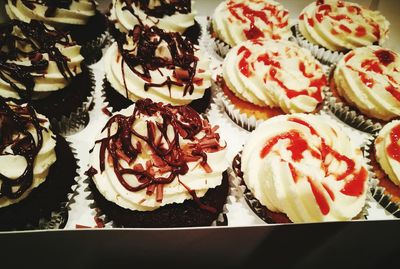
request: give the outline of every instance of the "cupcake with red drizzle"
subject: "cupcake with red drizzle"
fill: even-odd
[[[70,33],[74,40],[83,46],[83,51],[86,61],[90,60],[92,62],[101,58],[101,49],[104,45],[105,37],[106,39],[105,31],[107,28],[107,20],[105,16],[96,10],[97,3],[93,0],[6,0],[6,12],[10,18],[28,23],[33,20],[37,20],[55,28]]]
[[[289,11],[283,7],[280,3],[269,0],[227,0],[220,3],[214,12],[210,31],[215,40],[218,51],[224,57],[229,49],[244,41],[254,39],[273,39],[277,40],[284,39],[286,40],[292,36],[289,23]]]
[[[400,136],[400,120],[394,120],[383,127],[376,138],[370,152],[370,156],[371,166],[377,180],[377,186],[375,190],[373,190],[374,197],[384,206],[386,210],[398,217],[400,217],[400,148],[399,140]]]
[[[296,29],[296,34],[300,45],[311,50],[314,55],[319,59],[328,63],[334,63],[338,61],[343,54],[353,49],[373,45],[381,45],[387,38],[390,23],[385,18],[379,11],[374,11],[364,8],[358,4],[346,1],[330,0],[318,0],[308,5],[302,12],[299,17],[299,23]]]
[[[160,103],[153,103],[149,98],[137,102],[132,106],[114,115],[109,119],[97,141],[91,154],[91,167],[88,172],[94,182],[92,188],[96,205],[107,219],[114,221],[116,226],[131,227],[166,227],[209,226],[221,213],[227,197],[228,187],[226,174],[227,164],[225,157],[226,151],[226,144],[221,140],[217,131],[218,126],[212,126],[195,111],[187,106],[173,106]]]
[[[287,41],[264,40],[260,39],[246,41],[239,44],[230,51],[224,60],[222,76],[217,80],[222,90],[221,98],[228,114],[239,125],[247,129],[253,129],[259,122],[281,114],[304,113],[314,113],[320,110],[323,100],[323,90],[327,85],[327,79],[321,65],[311,54],[308,50],[300,48],[297,44]]]
[[[66,141],[61,137],[54,135],[50,129],[49,120],[44,116],[35,112],[33,108],[26,104],[19,104],[0,97],[0,230],[15,230],[55,228],[65,225],[67,218],[67,209],[65,205],[68,200],[67,194],[71,192],[71,187],[75,182],[76,171],[77,167],[75,159]]]
[[[353,145],[348,136],[332,121],[322,116],[301,114],[278,116],[261,124],[250,136],[244,147],[241,157],[236,158],[233,167],[247,189],[246,198],[257,203],[251,203],[259,208],[254,208],[266,222],[289,222],[300,223],[334,221],[346,221],[356,218],[360,213],[365,205],[369,174],[364,163],[362,151]]]
[[[370,47],[359,48],[350,52],[338,62],[331,81],[331,93],[332,97],[329,103],[329,107],[333,110],[338,117],[352,125],[353,118],[347,115],[353,110],[359,115],[360,114],[376,123],[384,124],[393,119],[399,118],[400,114],[400,56],[394,51],[377,46],[368,46]]]
[[[193,7],[194,1],[188,0],[181,0],[177,1],[169,0],[113,0],[108,16],[110,23],[111,33],[115,36],[120,34],[118,33],[127,33],[137,25],[152,27],[155,26],[167,32],[178,32],[193,42],[197,44],[201,33],[201,27],[195,19],[197,12]]]
[[[156,102],[169,103],[173,105],[190,105],[200,112],[204,112],[210,102],[211,73],[209,69],[209,61],[203,50],[186,39],[178,33],[168,33],[156,27],[149,27],[137,25],[129,34],[121,34],[117,40],[108,50],[105,57],[105,67],[106,79],[104,85],[105,99],[114,110],[119,110],[127,107],[138,100],[148,98]]]
[[[30,102],[39,113],[43,114],[56,124],[60,125],[58,130],[71,129],[83,124],[81,119],[84,115],[91,97],[91,92],[94,85],[91,72],[82,64],[83,58],[80,52],[81,47],[74,42],[70,36],[40,22],[34,20],[29,23],[13,20],[0,26],[0,96]],[[58,127],[53,124],[53,128]]]

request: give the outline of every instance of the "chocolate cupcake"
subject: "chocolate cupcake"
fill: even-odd
[[[218,5],[214,12],[209,31],[215,42],[216,49],[219,54],[224,57],[229,50],[231,48],[244,41],[254,39],[271,39],[278,40],[282,39],[287,40],[292,36],[289,23],[289,11],[283,7],[280,3],[269,0],[225,0]]]
[[[198,40],[201,34],[201,27],[195,19],[197,12],[192,8],[193,3],[191,0],[169,1],[161,1],[121,0],[113,0],[111,5],[109,14],[110,28],[111,33],[115,36],[121,33],[127,33],[137,25],[152,27],[155,26],[167,32],[178,32],[194,43],[198,45]]]
[[[379,11],[374,11],[364,8],[358,4],[350,2],[338,0],[317,0],[305,7],[299,17],[299,23],[295,30],[298,41],[301,46],[310,50],[316,58],[328,64],[335,63],[346,53],[351,50],[357,48],[372,45],[381,45],[387,38],[390,23],[385,18]]]
[[[289,41],[280,41],[259,39],[246,41],[239,44],[228,53],[223,63],[223,73],[217,82],[222,90],[219,94],[228,115],[240,126],[249,130],[254,129],[260,122],[278,115],[306,112],[315,113],[320,110],[323,100],[323,90],[327,85],[327,79],[321,64],[312,56],[310,52]]]
[[[71,40],[69,35],[45,25],[41,22],[33,20],[29,23],[13,20],[0,26],[0,52],[0,97],[17,99],[30,102],[38,112],[45,115],[54,123],[53,127],[60,131],[68,131],[78,128],[88,122],[87,106],[91,99],[91,94],[94,84],[90,70],[81,64],[83,58],[80,53],[80,46]]]
[[[360,127],[353,123],[354,118],[349,116],[350,111],[355,111],[356,114],[368,119],[375,124],[385,124],[389,121],[400,117],[400,91],[398,90],[400,86],[400,59],[398,54],[393,51],[377,46],[371,46],[356,49],[350,52],[338,62],[331,79],[330,87],[331,91],[328,104],[329,108],[334,112],[337,117],[356,128]]]
[[[265,221],[274,223],[291,222],[297,223],[335,221],[345,221],[364,217],[358,215],[363,212],[367,197],[369,173],[364,162],[362,151],[353,145],[348,136],[333,122],[322,116],[301,114],[290,115],[278,116],[263,123],[252,133],[244,147],[242,156],[234,162],[234,169],[241,180],[246,189],[246,197],[253,208]]]
[[[189,104],[200,112],[204,112],[211,102],[211,73],[209,69],[209,60],[202,50],[178,33],[168,33],[158,28],[137,25],[129,34],[121,34],[116,42],[111,45],[105,56],[105,64],[106,80],[104,84],[105,99],[114,110],[125,108],[137,100],[149,98],[156,102],[169,103],[173,105],[184,105]]]
[[[72,37],[78,44],[82,46],[82,53],[85,57],[86,63],[90,64],[100,59],[102,55],[101,50],[105,43],[106,39],[107,20],[105,16],[96,10],[96,2],[91,0],[66,0],[60,1],[38,0],[7,0],[6,7],[6,12],[10,18],[22,21],[28,23],[33,20],[38,20],[57,29],[70,33]]]
[[[62,137],[54,135],[50,129],[48,119],[41,114],[37,114],[31,106],[24,104],[19,105],[0,97],[0,221],[0,230],[15,230],[57,228],[61,228],[66,222],[68,215],[67,209],[68,195],[71,191],[71,187],[76,183],[75,179],[77,166],[76,161],[67,142]]]
[[[370,149],[370,162],[372,171],[377,181],[377,186],[373,189],[374,198],[388,211],[400,219],[400,149],[399,145],[400,129],[400,120],[394,120],[383,127],[381,131],[379,132]]]
[[[226,151],[226,145],[220,138],[216,131],[218,127],[213,127],[189,106],[173,106],[160,103],[153,103],[149,98],[137,102],[132,106],[112,116],[105,126],[91,154],[91,167],[87,172],[93,180],[92,188],[94,196],[95,205],[105,217],[119,227],[174,227],[207,226],[211,225],[222,211],[227,198],[228,190],[228,183],[226,173],[227,165],[225,157]]]

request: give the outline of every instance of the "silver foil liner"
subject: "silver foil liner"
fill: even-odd
[[[78,107],[76,111],[72,112],[69,116],[63,116],[59,119],[54,118],[50,119],[51,126],[52,130],[63,136],[66,136],[74,134],[82,130],[88,125],[89,121],[89,110],[93,105],[94,100],[95,82],[93,71],[88,67],[89,79],[90,79],[91,91],[86,100],[82,104],[82,105]]]
[[[328,65],[337,63],[344,55],[344,53],[343,52],[331,51],[318,45],[313,44],[308,41],[300,32],[298,24],[292,27],[294,28],[293,31],[298,44],[302,47],[308,49],[314,56],[315,57],[323,63]]]
[[[374,172],[371,162],[371,156],[372,149],[375,145],[375,140],[378,136],[378,132],[368,139],[368,141],[364,149],[364,155],[367,161],[367,165],[368,169],[371,179],[371,185],[370,192],[373,199],[377,201],[384,209],[395,217],[400,218],[400,203],[393,201],[391,194],[387,193],[385,188],[379,185],[379,180]]]
[[[241,162],[242,152],[239,152],[233,160],[232,165],[231,172],[230,174],[232,178],[232,183],[241,193],[245,199],[245,200],[254,213],[261,219],[265,222],[269,224],[274,224],[277,223],[268,216],[266,207],[260,203],[260,201],[256,198],[254,196],[244,183],[243,177],[243,173],[241,170]],[[357,216],[352,219],[355,220],[363,220],[368,218],[368,210],[370,207],[370,203],[372,199],[372,196],[368,190],[365,205]]]

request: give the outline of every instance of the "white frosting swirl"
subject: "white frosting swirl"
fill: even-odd
[[[66,79],[57,64],[54,58],[50,58],[48,53],[44,52],[39,54],[40,60],[48,60],[48,65],[45,71],[38,72],[33,69],[30,73],[34,80],[33,94],[32,99],[40,99],[46,97],[51,93],[64,88],[70,84],[72,78]],[[81,47],[73,42],[68,35],[68,44],[56,43],[55,46],[66,59],[66,63],[71,74],[75,76],[82,72],[81,67],[81,63],[84,59],[80,52]],[[12,98],[19,99],[21,98],[18,92],[7,81],[0,77],[0,95],[6,98]],[[18,53],[17,59],[12,58],[6,61],[5,64],[15,64],[19,66],[32,66],[32,60],[29,56]],[[17,47],[21,50],[27,53],[32,52],[33,49],[24,42],[17,42]],[[26,85],[22,85],[20,81],[16,80],[12,77],[9,78],[22,90],[27,90]],[[14,35],[26,39],[27,37],[14,25]],[[53,29],[51,27],[47,26],[49,29]]]
[[[111,22],[115,22],[115,25],[118,30],[125,33],[133,29],[134,26],[137,25],[142,24],[149,27],[156,26],[159,28],[169,32],[178,32],[182,34],[187,29],[195,24],[195,17],[197,13],[192,7],[191,12],[186,14],[182,13],[176,12],[172,15],[165,15],[161,18],[154,17],[147,14],[138,6],[134,3],[131,4],[131,7],[134,13],[134,14],[129,10],[125,7],[127,6],[126,1],[120,0],[113,0],[109,18]],[[152,8],[160,6],[160,0],[151,0],[148,7]],[[193,0],[190,6],[193,6],[194,2]]]
[[[241,169],[244,174],[244,180],[248,188],[259,201],[271,211],[285,213],[294,223],[305,222],[336,221],[349,220],[359,214],[365,203],[366,198],[368,173],[365,167],[361,150],[353,146],[348,136],[334,123],[321,116],[300,114],[277,116],[261,124],[250,136],[243,150]]]
[[[216,9],[213,16],[212,25],[214,33],[217,37],[232,47],[245,40],[260,38],[273,39],[287,39],[292,35],[290,30],[289,19],[289,12],[280,3],[269,0],[227,0],[220,3]]]
[[[398,140],[400,136],[400,121],[396,120],[389,123],[380,131],[378,136],[375,142],[375,146],[376,158],[381,167],[388,176],[391,181],[396,185],[400,186],[400,176],[399,147]],[[397,159],[393,158],[397,155]]]
[[[20,20],[25,22],[29,22],[32,20],[38,20],[50,25],[58,27],[65,25],[85,25],[90,17],[94,16],[96,11],[96,5],[94,1],[90,0],[78,0],[80,1],[72,0],[71,5],[67,8],[56,8],[55,12],[55,16],[46,16],[45,14],[49,7],[44,4],[40,2],[40,1],[27,4],[22,0],[8,0],[6,6],[6,11],[8,15],[11,19],[15,19]],[[34,6],[34,8],[30,8],[29,4]]]
[[[106,150],[105,161],[105,170],[101,173],[99,160],[100,152],[100,143],[96,144],[90,158],[92,167],[96,169],[97,173],[92,177],[99,192],[108,200],[122,207],[135,211],[151,211],[168,204],[177,203],[182,203],[186,200],[193,198],[186,187],[196,192],[196,196],[200,198],[210,189],[220,185],[222,181],[222,173],[227,169],[226,150],[225,143],[219,140],[220,146],[225,147],[218,151],[206,153],[207,157],[207,162],[211,170],[207,172],[200,164],[201,160],[193,161],[187,163],[189,168],[187,174],[177,176],[171,183],[163,185],[163,192],[162,201],[157,201],[156,192],[150,195],[146,194],[146,189],[138,191],[129,191],[123,186],[115,174],[113,166],[107,161],[110,153]],[[153,168],[157,170],[152,150],[144,140],[132,135],[131,141],[133,146],[140,142],[141,148],[141,152],[133,163],[129,164],[122,160],[119,160],[119,164],[126,168],[132,168],[139,164],[148,167],[146,163],[150,161]],[[162,118],[158,114],[150,117],[142,114],[134,120],[133,129],[142,135],[147,136],[147,122],[162,122]],[[179,135],[179,142],[180,148],[184,148],[194,142]],[[136,176],[125,175],[124,177],[132,187],[139,184]],[[117,115],[132,116],[135,104],[118,113]],[[161,177],[168,177],[170,172],[163,172],[159,169],[157,175]],[[206,132],[202,131],[195,136],[195,140],[203,138]],[[168,137],[173,137],[173,132],[171,124],[168,129]],[[111,135],[116,131],[117,126],[113,123]],[[101,139],[107,136],[107,132],[103,132],[99,137]],[[185,188],[180,182],[186,185]]]
[[[299,29],[302,35],[310,42],[324,47],[333,51],[341,51],[371,45],[375,43],[382,44],[387,38],[390,23],[385,18],[379,11],[374,11],[366,9],[355,3],[345,1],[331,0],[318,0],[308,5],[302,12],[299,18]]]
[[[173,81],[178,81],[174,74],[176,68],[160,68],[156,70],[150,71],[151,81],[147,81],[132,71],[123,59],[119,52],[117,42],[110,46],[105,55],[105,67],[106,77],[112,87],[122,95],[129,98],[130,100],[135,101],[148,98],[156,102],[169,103],[175,105],[183,105],[188,104],[194,100],[204,97],[205,90],[211,87],[211,73],[209,69],[209,60],[202,50],[195,51],[195,56],[199,59],[197,63],[195,76],[193,85],[194,89],[192,94],[188,93],[184,94],[186,83],[181,86],[172,84],[169,90],[168,85],[160,86],[152,86],[145,90],[145,84],[150,83],[161,84],[165,82],[168,77]],[[164,53],[168,51],[166,42],[161,42],[158,51]]]
[[[311,112],[315,111],[318,104],[322,102],[323,97],[322,88],[326,86],[326,79],[320,63],[312,56],[310,52],[289,41],[261,40],[251,40],[240,43],[229,51],[225,59],[223,65],[223,77],[226,84],[231,91],[239,98],[243,100],[262,107],[280,107],[285,113]]]
[[[388,121],[393,118],[400,116],[400,58],[397,53],[377,46],[368,46],[370,47],[359,48],[350,52],[338,62],[334,75],[334,80],[337,92],[340,96],[344,97],[346,101],[355,106],[363,113],[371,117]]]
[[[42,146],[34,161],[33,168],[33,180],[31,185],[18,199],[12,199],[5,197],[0,197],[0,208],[17,203],[28,196],[31,191],[45,181],[51,166],[56,160],[56,155],[55,150],[56,142],[53,134],[49,127],[50,123],[46,117],[40,114],[36,113],[42,128]],[[11,144],[0,151],[0,174],[12,179],[16,179],[23,174],[28,165],[26,160],[24,157],[13,152]],[[36,130],[33,125],[29,125],[28,130],[35,140],[36,144],[38,143]],[[15,143],[23,138],[20,133],[15,132],[12,136]],[[11,108],[15,111],[19,107],[12,103],[9,103]],[[2,184],[2,180],[0,178],[0,188]],[[0,130],[2,127],[0,121]],[[19,188],[18,184],[15,188]],[[26,105],[21,106],[26,108]]]

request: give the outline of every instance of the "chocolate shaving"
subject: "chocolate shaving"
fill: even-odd
[[[61,44],[67,46],[71,46],[76,44],[69,40],[68,35],[60,31],[50,29],[40,21],[32,20],[29,24],[21,21],[13,20],[0,26],[0,78],[6,82],[18,93],[20,97],[26,101],[31,101],[35,83],[35,76],[31,73],[42,74],[46,73],[50,61],[43,58],[43,54],[47,53],[50,60],[55,62],[60,72],[67,81],[74,76],[68,65],[69,59],[61,53],[55,44]],[[31,65],[26,65],[15,63],[19,60],[27,57],[31,60]],[[20,49],[22,46],[24,50]]]
[[[0,198],[5,197],[11,199],[17,199],[23,195],[31,186],[33,182],[33,177],[34,161],[42,146],[43,140],[42,133],[43,129],[40,124],[40,121],[37,117],[32,107],[28,105],[24,106],[20,106],[13,104],[0,96],[0,155],[11,155],[9,148],[12,150],[12,154],[24,157],[27,163],[27,166],[24,172],[17,179],[11,179],[0,173],[0,180],[1,184],[0,193]],[[28,129],[33,127],[35,132],[29,132]]]
[[[161,18],[165,16],[170,16],[176,13],[182,14],[186,14],[191,13],[191,0],[159,0],[159,5],[150,7],[150,0],[119,0],[122,4],[125,3],[125,9],[129,10],[132,14],[136,15],[132,7],[132,4],[139,8],[148,16],[156,17],[157,18]]]

